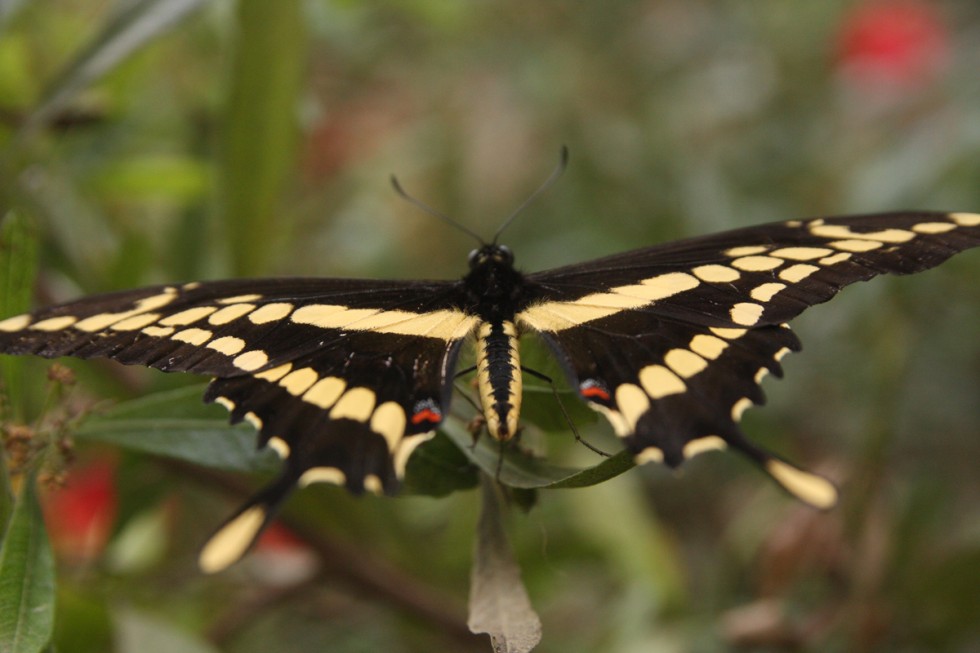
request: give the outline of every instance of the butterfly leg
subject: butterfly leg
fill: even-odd
[[[522,371],[548,384],[552,392],[563,417],[573,434],[577,442],[583,445],[595,453],[604,457],[610,457],[609,453],[603,451],[592,445],[582,437],[566,409],[557,390],[557,388],[552,378],[542,373],[527,367],[521,366]]]

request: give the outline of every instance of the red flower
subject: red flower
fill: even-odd
[[[934,5],[920,0],[872,0],[859,5],[844,19],[838,41],[838,60],[843,72],[853,83],[905,87],[918,86],[935,78],[942,72],[947,60],[948,34],[940,14]]]
[[[103,550],[111,534],[116,515],[118,501],[114,476],[115,464],[108,459],[99,459],[70,471],[63,487],[47,493],[43,502],[45,519],[54,549],[61,556],[77,561],[87,561],[96,558]]]

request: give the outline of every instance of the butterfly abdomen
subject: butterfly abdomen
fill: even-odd
[[[513,437],[517,433],[522,392],[522,384],[516,326],[513,322],[500,320],[481,324],[477,336],[477,371],[478,389],[489,432],[492,437],[504,441]]]

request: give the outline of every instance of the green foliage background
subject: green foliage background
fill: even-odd
[[[558,186],[529,209],[505,234],[525,270],[539,269],[668,239],[785,218],[914,208],[980,210],[980,5],[966,0],[934,3],[948,28],[945,73],[909,86],[875,87],[849,83],[834,52],[852,2],[672,0],[592,2],[327,1],[51,0],[0,4],[0,218],[4,227],[3,316],[25,309],[34,274],[34,304],[158,282],[258,275],[449,277],[459,276],[472,241],[398,200],[386,181],[393,171],[411,192],[487,236],[541,182],[567,143],[573,161]],[[787,381],[766,383],[770,407],[746,415],[746,430],[761,443],[836,480],[843,490],[842,506],[819,515],[787,499],[748,463],[726,453],[700,456],[675,475],[648,465],[590,489],[541,491],[533,511],[514,514],[507,526],[530,593],[545,627],[540,651],[714,651],[727,649],[833,651],[965,651],[980,648],[980,484],[975,467],[980,455],[980,257],[975,250],[921,276],[862,285],[795,321],[807,351],[786,360]],[[256,562],[207,578],[195,570],[196,547],[254,484],[250,478],[126,450],[119,454],[120,515],[108,553],[81,566],[61,560],[53,647],[60,651],[394,651],[489,650],[485,641],[465,634],[465,602],[478,498],[470,491],[439,498],[355,499],[332,487],[307,489],[291,502],[286,519],[315,545],[322,571],[298,585],[270,585]],[[72,401],[124,400],[184,386],[188,380],[101,364],[82,364]],[[4,359],[5,419],[33,420],[45,407],[44,363]],[[531,430],[528,444],[567,465],[596,463],[568,434],[542,435]],[[0,514],[25,533],[38,514],[30,494],[14,507],[5,491]],[[616,447],[603,424],[584,428],[599,446]],[[42,650],[44,633],[29,641],[1,651]],[[106,450],[80,439],[81,457]]]

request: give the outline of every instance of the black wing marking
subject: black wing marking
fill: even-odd
[[[980,216],[973,214],[901,213],[776,223],[671,243],[528,276],[528,301],[516,316],[522,328],[538,330],[554,350],[583,398],[607,417],[640,463],[656,459],[674,465],[701,451],[730,445],[748,454],[794,494],[813,505],[826,507],[834,503],[837,493],[829,483],[786,464],[749,442],[736,426],[745,408],[765,401],[757,383],[768,373],[781,374],[779,359],[800,345],[784,323],[812,305],[828,300],[845,285],[884,273],[906,274],[932,268],[959,251],[980,245]]]
[[[433,433],[448,408],[457,353],[464,338],[475,326],[478,319],[460,309],[460,284],[449,282],[396,282],[349,280],[280,279],[163,286],[88,298],[0,321],[0,352],[47,356],[107,357],[125,363],[215,376],[204,398],[229,408],[233,422],[247,420],[260,431],[260,444],[272,447],[286,459],[282,474],[229,521],[202,552],[202,565],[211,571],[226,567],[245,551],[295,485],[329,480],[354,491],[394,492],[411,452]]]

